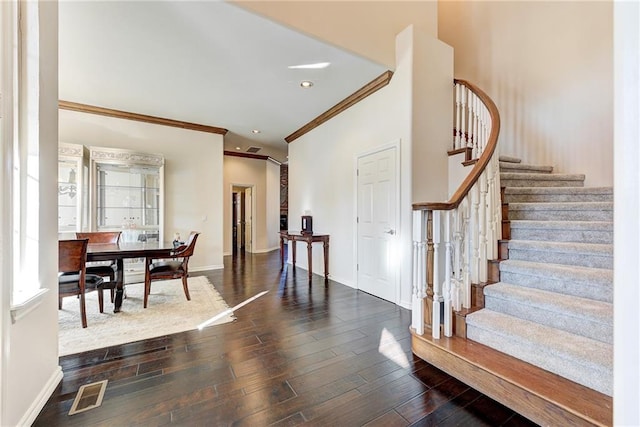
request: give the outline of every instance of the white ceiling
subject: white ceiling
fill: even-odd
[[[251,145],[262,147],[267,151],[278,149],[286,156],[287,145],[284,138],[384,72],[383,66],[296,32],[229,3],[218,1],[60,1],[59,6],[59,97],[63,100],[172,119],[226,128],[225,150],[240,146],[243,152]],[[288,66],[330,61],[329,68],[317,70],[289,69]],[[311,80],[315,85],[308,90],[300,87],[301,80]],[[260,129],[260,134],[253,134],[252,129]]]

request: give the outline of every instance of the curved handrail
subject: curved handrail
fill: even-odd
[[[448,201],[444,202],[422,202],[413,204],[413,210],[453,210],[459,205],[477,181],[488,164],[493,155],[497,144],[500,127],[500,116],[497,107],[491,98],[483,91],[475,85],[465,80],[455,79],[453,83],[458,83],[464,85],[477,95],[487,108],[490,115],[492,124],[486,147],[479,158],[474,167]]]

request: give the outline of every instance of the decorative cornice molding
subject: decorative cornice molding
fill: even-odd
[[[346,98],[288,136],[284,138],[287,143],[291,142],[314,129],[347,109],[382,88],[389,84],[393,74],[389,69],[379,76]]]
[[[191,130],[224,135],[229,131],[226,129],[217,127],[186,122],[146,115],[118,110],[78,103],[61,100],[59,102],[59,108],[66,110],[93,114],[100,115],[122,119],[137,121],[154,124],[181,128]]]
[[[58,156],[79,157],[83,157],[83,146],[75,144],[59,143],[58,148]]]
[[[112,150],[91,148],[91,159],[95,161],[125,162],[131,164],[140,164],[158,166],[164,166],[164,157],[160,155],[133,152],[122,150],[118,150],[114,149]]]

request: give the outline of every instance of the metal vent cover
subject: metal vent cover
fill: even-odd
[[[246,152],[251,153],[256,153],[261,150],[261,147],[251,146],[246,150]]]
[[[108,380],[103,380],[103,381],[82,385],[79,389],[69,412],[69,415],[73,415],[82,412],[99,407],[102,403]]]

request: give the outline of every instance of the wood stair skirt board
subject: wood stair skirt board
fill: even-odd
[[[412,349],[414,354],[479,391],[541,425],[552,425],[556,426],[579,425],[610,426],[613,421],[612,398],[608,396],[476,342],[457,337],[433,339],[429,332],[421,336],[412,331]]]

